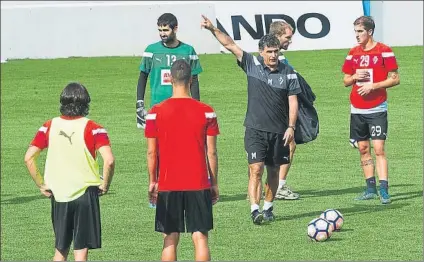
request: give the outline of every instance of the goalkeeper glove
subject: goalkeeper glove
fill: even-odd
[[[137,124],[137,128],[139,128],[144,129],[146,124],[146,118],[147,112],[145,109],[144,105],[144,101],[143,100],[139,100],[136,102],[136,106]]]

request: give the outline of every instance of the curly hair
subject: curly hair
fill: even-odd
[[[275,35],[267,34],[260,39],[258,44],[259,50],[263,51],[265,47],[273,47],[280,48],[280,42],[276,36]]]
[[[84,85],[76,82],[71,82],[65,87],[60,96],[60,111],[62,115],[67,116],[87,116],[89,112],[89,104],[91,100],[88,92]]]

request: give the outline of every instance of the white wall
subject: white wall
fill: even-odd
[[[16,4],[2,2],[1,17],[1,56],[8,58],[51,58],[75,56],[126,56],[141,55],[148,44],[159,40],[156,23],[158,18],[162,13],[171,12],[175,14],[179,21],[179,29],[178,36],[182,41],[186,41],[194,47],[198,53],[219,53],[219,45],[210,33],[200,29],[200,14],[204,14],[215,20],[215,9],[213,4],[209,3],[186,2],[176,4],[172,3],[116,2],[103,2],[91,3],[87,2],[74,3],[64,2],[32,3],[28,6],[21,2]]]
[[[404,46],[423,45],[423,1],[371,1],[371,14],[374,18],[376,23],[376,27],[374,35],[377,41],[381,41],[391,46]]]

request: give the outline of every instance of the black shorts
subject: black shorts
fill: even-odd
[[[52,208],[51,212],[53,227],[55,235],[55,247],[59,250],[68,250],[73,240],[74,250],[78,250],[86,248],[91,249],[101,248],[101,232],[100,209],[98,193],[98,187],[93,186],[88,188],[84,194],[75,200],[68,202],[56,202],[53,196],[51,199]]]
[[[374,140],[386,140],[387,138],[388,127],[387,112],[378,112],[380,113],[364,114],[351,114],[350,127],[350,138],[359,141],[369,140],[370,138]]]
[[[167,191],[159,192],[158,195],[156,207],[155,231],[168,234],[178,232],[178,233],[189,232],[201,232],[205,233],[213,229],[212,199],[210,189],[197,191]]]
[[[277,166],[290,163],[290,151],[289,144],[284,146],[283,134],[274,133],[263,131],[258,130],[250,128],[246,128],[244,140],[245,148],[247,155],[249,165],[250,164],[261,162],[265,162],[265,165],[273,166]]]

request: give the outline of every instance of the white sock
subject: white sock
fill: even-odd
[[[273,206],[273,202],[264,201],[263,210],[267,210]]]
[[[252,212],[256,210],[260,211],[259,210],[259,205],[257,204],[252,204],[251,207],[251,212]]]
[[[286,180],[279,180],[279,184],[278,188],[280,189],[286,184]]]

